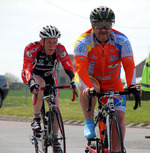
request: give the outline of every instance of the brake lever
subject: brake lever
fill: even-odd
[[[36,101],[38,98],[38,89],[36,89],[37,92],[36,97]]]
[[[74,90],[76,97],[78,97],[78,93]]]
[[[140,91],[137,90],[137,93],[133,96],[135,96],[135,106],[132,108],[135,110],[139,107],[137,106],[141,107],[141,100],[140,95]]]

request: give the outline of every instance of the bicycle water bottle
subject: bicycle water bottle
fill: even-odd
[[[99,127],[100,139],[103,140],[104,140],[104,133],[106,121],[104,117],[102,120],[99,120]]]

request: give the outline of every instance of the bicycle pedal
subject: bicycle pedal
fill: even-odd
[[[29,136],[30,141],[32,144],[32,145],[36,143],[36,140],[34,139],[37,139],[33,136]]]
[[[37,139],[40,139],[41,138],[43,134],[43,130],[42,130],[38,132],[33,132],[33,136]]]
[[[86,147],[85,152],[85,153],[89,153],[89,151]]]
[[[34,135],[33,134],[32,139],[34,139],[34,140],[42,142],[42,137],[43,139],[42,135],[41,133],[40,138],[38,134],[38,136]]]

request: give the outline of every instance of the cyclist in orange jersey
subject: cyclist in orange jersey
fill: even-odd
[[[79,86],[80,94],[79,99],[80,103],[84,116],[85,120],[84,135],[87,138],[91,138],[95,137],[94,121],[93,116],[94,108],[96,103],[96,99],[93,99],[93,106],[91,112],[87,112],[88,105],[88,101],[87,97],[89,90],[94,90],[106,91],[109,89],[114,89],[114,91],[123,91],[123,87],[122,82],[120,77],[121,69],[121,64],[122,64],[125,72],[127,84],[130,90],[131,86],[136,84],[135,80],[136,76],[136,72],[131,45],[127,37],[122,33],[111,28],[115,22],[115,14],[110,8],[101,6],[96,8],[91,12],[90,16],[90,20],[92,28],[84,33],[76,40],[74,48],[74,58],[77,74],[79,78]],[[125,125],[124,120],[126,108],[126,98],[124,95],[114,99],[115,110],[119,117],[122,129],[123,137],[124,139],[125,133]],[[114,132],[113,137],[113,151],[116,152],[118,151],[117,140]],[[107,101],[103,98],[103,102]]]

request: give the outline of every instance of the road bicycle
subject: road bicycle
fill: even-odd
[[[74,101],[77,94],[75,91],[75,88],[71,85],[60,86],[56,86],[46,85],[47,86],[43,88],[39,88],[39,90],[46,91],[50,92],[48,96],[43,96],[43,104],[41,109],[42,127],[42,131],[41,136],[40,138],[34,135],[30,138],[32,143],[35,147],[35,152],[38,153],[59,153],[59,151],[56,151],[55,145],[54,145],[57,141],[57,146],[58,144],[61,149],[60,153],[66,153],[66,142],[64,126],[60,111],[56,104],[55,103],[55,90],[61,89],[72,88],[72,87],[74,88],[73,92],[73,96],[72,101]],[[45,101],[48,102],[49,109],[46,113]],[[37,100],[37,93],[34,97],[35,100],[33,104],[34,106]],[[58,131],[56,130],[57,128],[58,130]]]
[[[94,96],[98,97],[98,113],[94,113],[95,115],[95,124],[96,138],[88,139],[86,140],[88,141],[86,146],[85,153],[113,153],[112,148],[112,127],[116,126],[115,127],[116,131],[115,132],[117,133],[116,138],[118,139],[119,153],[126,153],[123,142],[123,138],[121,128],[120,122],[117,114],[114,109],[114,103],[113,98],[115,98],[120,95],[122,95],[131,94],[127,91],[118,91],[108,90],[108,92],[103,92],[89,91],[88,99],[89,101],[89,106],[87,110],[88,112],[91,111],[92,103],[92,97]],[[108,98],[106,104],[103,104],[101,100],[101,97],[106,97]],[[138,105],[140,106],[140,102],[139,104],[137,104],[137,100],[134,107],[134,109],[137,109]]]

